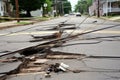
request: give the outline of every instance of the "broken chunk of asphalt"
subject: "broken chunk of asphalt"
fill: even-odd
[[[55,51],[51,51],[47,56],[46,54],[46,58],[49,59],[81,59],[82,58],[87,56],[85,54],[81,54],[71,53],[63,52]]]
[[[20,68],[21,70],[22,68],[27,66],[27,64],[29,61],[29,59],[23,58],[20,59],[20,57],[15,57],[14,54],[12,58],[11,56],[7,61],[8,62],[4,61],[0,62],[0,66],[1,64],[0,69],[0,80],[5,80],[5,79],[8,75],[15,74],[20,72]],[[12,61],[10,61],[11,59]],[[6,59],[7,59],[7,58],[6,57]],[[16,58],[16,59],[15,60],[15,58]],[[12,60],[12,59],[13,59],[14,60]]]
[[[62,33],[57,32],[55,33],[50,35],[42,36],[38,36],[30,35],[35,39],[28,41],[31,42],[36,42],[44,40],[56,39],[61,37]]]
[[[19,72],[20,67],[22,66],[22,62],[20,61],[18,61],[16,62],[4,63],[4,65],[1,65],[0,68],[0,80],[5,80],[6,76],[10,74],[14,74]],[[1,62],[0,64],[2,64]]]
[[[0,80],[5,80],[6,78],[6,74],[0,74]]]
[[[59,41],[63,42],[64,41],[65,42],[70,40],[78,36],[87,34],[99,31],[112,28],[114,27],[118,27],[120,24],[116,25],[115,25],[107,27],[94,30],[83,33],[81,33],[74,35],[63,38],[61,38],[53,40],[40,44],[39,44],[35,46],[33,46],[26,48],[15,51],[11,52],[6,54],[0,55],[0,57],[6,55],[16,53],[30,48],[40,47],[45,46],[43,47],[48,46],[46,47],[50,46],[48,47],[55,47],[56,43],[60,42]],[[52,45],[53,46],[51,46],[51,45]]]

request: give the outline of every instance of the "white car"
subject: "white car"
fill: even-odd
[[[81,16],[81,13],[76,13],[76,16]]]
[[[64,17],[68,17],[69,15],[70,14],[65,14]]]

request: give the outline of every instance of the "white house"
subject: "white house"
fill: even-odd
[[[120,0],[99,0],[100,4],[99,5],[99,11],[101,16],[106,15],[106,16],[113,13],[114,14],[120,14]],[[93,0],[93,2],[92,6],[89,7],[89,13],[92,17],[92,15],[96,15],[98,11],[98,0]]]
[[[0,0],[0,16],[9,16],[13,15],[12,11],[13,13],[13,7],[10,3],[10,0]]]
[[[120,14],[120,0],[103,0],[103,4],[102,2],[103,6],[102,4],[103,9],[102,7],[103,13],[103,15],[107,15],[112,13],[119,14]]]
[[[4,16],[5,10],[5,4],[3,0],[0,0],[0,16]]]
[[[37,16],[42,17],[42,13],[43,15],[42,11],[43,13],[42,9],[39,9],[35,11],[31,11],[31,15],[33,16]]]

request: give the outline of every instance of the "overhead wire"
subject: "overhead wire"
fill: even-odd
[[[116,24],[118,25],[107,26],[109,27],[101,28],[97,29],[88,31],[83,33],[79,33],[75,35],[69,36],[68,36],[65,38],[59,39],[62,41],[66,41],[64,42],[69,41],[77,37],[78,36],[79,36],[91,33],[103,30],[112,28],[120,26],[120,24]]]
[[[7,36],[12,34],[22,32],[36,27],[40,26],[41,25],[38,25],[34,26],[24,29],[17,31],[11,32],[1,35],[0,36],[1,37]]]
[[[80,27],[80,24],[81,26],[83,22],[84,23],[89,17],[88,15],[82,22],[78,24],[79,25],[75,27]],[[77,29],[74,30],[70,33],[69,34],[67,37],[71,36],[76,30]]]
[[[105,27],[105,28],[100,28],[101,29],[91,30],[91,31],[88,31],[83,33],[80,33],[75,35],[69,36],[64,38],[56,39],[55,40],[52,40],[48,42],[45,42],[46,43],[39,44],[35,46],[31,46],[31,47],[38,47],[39,46],[48,44],[47,45],[54,42],[54,44],[57,44],[58,41],[67,41],[75,37],[80,36],[80,35],[89,34],[89,33],[93,33],[93,32],[101,31],[101,30],[109,29],[109,28],[117,27],[120,26],[120,24],[114,25],[113,26]],[[7,54],[12,54],[12,53],[15,53],[21,51],[21,50],[17,50],[18,51],[11,52]],[[25,49],[28,49],[28,48],[25,48]],[[55,43],[55,42],[57,42]],[[52,47],[52,46],[51,46]],[[23,50],[23,49],[22,49]]]
[[[33,46],[23,49],[11,52],[6,54],[0,55],[0,57],[3,56],[10,54],[13,54],[24,50],[27,49],[35,47],[43,46],[44,44],[44,46],[47,45],[47,47],[49,43],[50,44],[54,42],[54,45],[57,44],[58,41],[64,41],[62,42],[67,41],[68,41],[73,38],[77,36],[78,36],[91,33],[98,31],[101,31],[102,30],[111,28],[120,26],[120,24],[116,24],[118,25],[115,25],[107,27],[94,30],[89,31],[84,33],[80,33],[66,38],[62,38],[53,40],[40,44],[39,44],[35,46]],[[53,47],[55,46],[51,46],[49,47]],[[59,46],[58,45],[58,47],[59,47]]]
[[[12,34],[24,31],[34,28],[38,26],[42,26],[40,25],[35,25],[37,26],[33,26],[19,31],[9,33],[4,35],[0,35],[0,37],[3,36],[11,35]],[[3,41],[1,42],[12,43],[20,43],[31,42],[29,41]],[[63,24],[65,23],[69,20],[71,20],[69,19],[71,18],[67,19],[65,21],[59,22]],[[47,23],[46,27],[48,25]],[[41,25],[44,26],[46,25]],[[58,24],[57,23],[57,25],[58,25]]]
[[[94,41],[96,42],[91,42],[87,43],[89,42],[85,43],[79,43],[81,42],[78,43],[68,44],[60,46],[61,47],[63,47],[76,45],[82,44],[80,45],[85,44],[83,45],[88,44],[86,45],[91,44],[97,44],[103,42],[101,41]]]
[[[82,43],[78,42],[80,43],[75,43],[63,45],[61,47],[71,46],[76,45],[82,44],[80,45],[85,44],[96,44],[100,43],[104,41],[120,41],[120,39],[114,40],[112,39],[102,39],[105,38],[118,38],[119,37],[120,38],[120,36],[107,36],[105,37],[97,37],[91,38],[79,39],[80,40],[96,40],[97,38],[97,41],[93,42],[88,42],[90,43],[86,42],[87,43],[83,42],[85,43],[80,42]],[[100,39],[102,40],[99,40]]]
[[[55,39],[55,40],[49,42],[58,41],[68,41],[74,38],[71,37],[74,37],[86,34],[98,31],[110,28],[115,27],[120,25],[120,24],[118,25],[116,25],[104,28],[94,30],[83,33],[81,33],[71,36],[59,39]],[[107,38],[116,38],[120,37],[120,36],[106,36],[102,37],[96,37],[90,38],[78,39],[81,40],[93,40]],[[103,41],[97,41],[99,42],[86,43],[79,43],[66,45],[66,46],[74,45],[81,44],[96,44],[101,42]],[[28,41],[15,41],[16,44],[18,42],[30,42]],[[12,43],[13,42],[14,43],[13,41],[7,41],[5,42]],[[117,40],[109,40],[110,41],[119,41],[119,39]],[[108,41],[108,40],[107,40],[107,41]],[[64,46],[65,46],[65,45],[64,45]]]
[[[81,34],[89,30],[90,29],[91,29],[98,26],[98,24],[97,24],[94,26],[89,27],[81,32]],[[80,25],[81,25],[91,16],[88,16],[76,27],[80,27]],[[68,37],[72,35],[75,31],[74,29],[68,36]],[[107,21],[104,20],[101,24],[105,23]]]
[[[117,38],[120,38],[120,36],[102,36],[104,37],[99,37],[87,38],[84,40],[94,40],[107,41],[120,41],[120,39]]]

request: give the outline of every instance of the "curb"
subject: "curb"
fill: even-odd
[[[32,21],[26,24],[21,24],[13,23],[12,25],[6,26],[0,26],[0,30],[1,30],[14,27],[22,26],[29,25],[40,22],[50,20],[54,18],[49,18],[51,19],[43,20],[30,20]],[[26,21],[27,21],[27,20],[26,19]]]
[[[105,17],[99,17],[99,18],[95,16],[91,17],[93,18],[100,19],[112,21],[116,22],[120,22],[120,19],[113,20],[109,18]]]
[[[20,26],[29,25],[36,23],[37,22],[31,22],[27,24],[16,24],[16,23],[12,25],[6,26],[1,26],[0,29],[1,30],[14,27]]]

